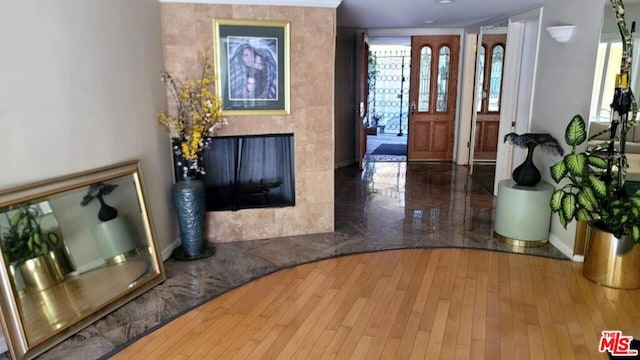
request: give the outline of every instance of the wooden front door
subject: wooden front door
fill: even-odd
[[[482,46],[479,50],[479,67],[481,83],[477,85],[478,90],[476,106],[477,115],[476,124],[476,134],[474,148],[474,160],[491,160],[495,161],[497,153],[501,99],[502,80],[504,59],[506,44],[506,34],[482,35]]]
[[[459,40],[459,35],[440,35],[436,36],[412,36],[410,87],[410,102],[408,138],[408,160],[452,160],[453,156],[454,130],[455,126]]]

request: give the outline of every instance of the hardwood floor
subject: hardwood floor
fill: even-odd
[[[491,165],[475,166],[472,175],[467,167],[448,163],[385,162],[366,162],[364,172],[353,166],[337,169],[335,179],[335,231],[331,233],[312,234],[234,242],[216,243],[214,256],[194,261],[179,261],[172,258],[164,262],[167,280],[90,325],[39,356],[39,360],[105,359],[110,358],[141,338],[152,335],[152,331],[183,314],[231,290],[279,270],[313,261],[382,250],[436,248],[458,249],[462,248],[519,253],[567,260],[566,256],[551,244],[533,248],[515,248],[493,237],[495,198],[493,194],[494,169]],[[392,338],[384,351],[390,351],[392,344],[401,345],[397,338]],[[327,334],[310,339],[332,340]],[[0,354],[0,360],[9,360],[9,353]],[[242,344],[244,352],[250,350],[252,346]],[[309,337],[303,336],[305,346],[309,346]],[[374,348],[382,344],[377,339]]]
[[[625,335],[640,337],[640,290],[630,291],[615,290],[596,285],[582,276],[580,263],[533,256],[472,249],[406,249],[345,256],[288,268],[243,285],[191,311],[139,340],[115,355],[114,359],[168,358],[181,359],[450,359],[607,359],[607,355],[597,352],[602,330],[620,330]]]

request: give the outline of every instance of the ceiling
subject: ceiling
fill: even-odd
[[[540,7],[545,3],[554,0],[458,0],[448,3],[441,3],[437,0],[342,0],[337,10],[337,21],[339,26],[345,26],[366,29],[441,28],[462,28],[483,24]],[[424,21],[434,21],[428,24]]]
[[[384,30],[395,29],[424,29],[467,28],[482,25],[495,25],[498,21],[503,22],[510,16],[520,14],[540,7],[555,1],[560,2],[564,0],[157,0],[160,2],[247,5],[286,6],[321,7],[337,8],[337,24],[341,26],[370,30],[377,29]],[[639,4],[640,0],[624,0],[624,4]],[[606,6],[612,0],[603,0]]]

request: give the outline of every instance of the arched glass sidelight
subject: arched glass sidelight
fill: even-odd
[[[448,90],[449,84],[450,62],[451,52],[449,46],[444,46],[439,49],[438,64],[438,71],[436,101],[436,112],[446,112],[448,107]]]
[[[478,112],[482,111],[482,106],[484,82],[484,70],[486,59],[486,48],[483,44],[479,49],[478,62],[478,73],[477,75],[478,83],[476,87],[476,111]]]
[[[488,111],[500,111],[500,99],[502,76],[503,65],[504,57],[504,48],[501,44],[494,47],[492,52],[491,67],[490,81],[488,105]]]
[[[426,46],[421,49],[420,54],[419,88],[418,101],[418,112],[425,112],[429,111],[430,86],[431,66],[431,59],[432,51],[430,47]]]

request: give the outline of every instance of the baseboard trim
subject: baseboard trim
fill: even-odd
[[[72,274],[81,274],[95,269],[99,267],[104,265],[105,263],[104,259],[100,258],[95,260],[90,263],[84,265],[77,268],[76,269]]]
[[[163,261],[164,261],[168,260],[172,253],[174,249],[176,249],[180,244],[181,243],[180,238],[176,238],[173,242],[163,249],[161,253]]]
[[[573,249],[568,246],[557,237],[550,233],[549,236],[549,242],[561,252],[566,256],[573,261],[578,262],[584,262],[584,255],[575,255]]]
[[[352,160],[341,161],[343,162],[336,163],[334,169],[336,169],[349,166],[357,162],[355,159],[350,159]]]

